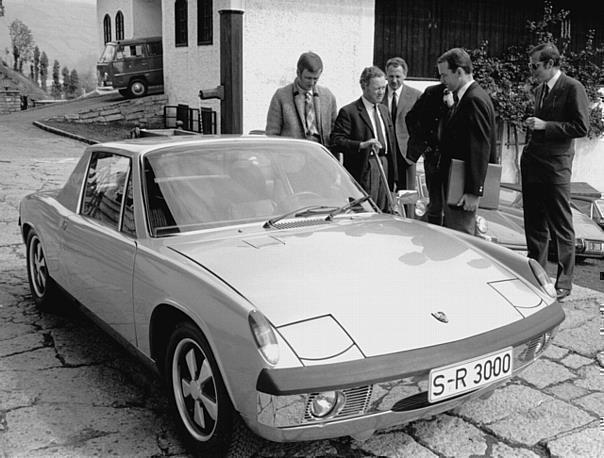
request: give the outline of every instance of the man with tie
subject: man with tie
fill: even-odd
[[[397,160],[394,131],[394,127],[386,106],[381,103],[384,97],[387,84],[385,74],[380,68],[373,66],[364,69],[360,77],[360,84],[362,91],[361,98],[341,108],[336,119],[331,139],[334,152],[343,153],[343,164],[351,174],[370,195],[380,209],[388,211],[389,204],[388,193],[394,189],[397,178]],[[380,163],[387,178],[387,188],[381,174]]]
[[[440,79],[453,94],[455,102],[447,119],[443,124],[440,140],[440,149],[441,155],[439,170],[443,181],[444,195],[446,203],[451,158],[465,161],[465,178],[463,195],[455,205],[444,205],[444,226],[473,235],[475,231],[475,217],[479,199],[483,194],[488,162],[496,162],[496,143],[495,112],[493,104],[489,96],[473,79],[473,65],[467,52],[460,48],[454,48],[447,51],[437,59],[437,65]]]
[[[337,107],[335,98],[330,90],[317,84],[323,70],[323,64],[321,58],[316,53],[308,51],[300,55],[297,64],[297,76],[294,82],[277,90],[271,100],[268,111],[265,133],[271,135],[283,136],[309,140],[328,146],[332,128],[337,114]]]
[[[570,184],[574,151],[574,139],[586,136],[588,127],[588,100],[584,85],[560,71],[560,51],[551,43],[543,43],[530,50],[529,66],[534,77],[541,83],[535,90],[535,105],[534,116],[527,118],[526,124],[529,129],[528,141],[521,157],[521,173],[525,232],[529,257],[546,267],[549,241],[555,245],[557,256],[557,270],[556,287],[558,299],[562,299],[570,294],[574,269],[575,239],[570,202]]]
[[[420,91],[403,83],[408,73],[408,66],[405,60],[400,57],[392,57],[386,63],[386,74],[388,82],[387,92],[383,102],[389,110],[394,126],[396,142],[397,170],[398,181],[397,185],[399,189],[415,189],[416,185],[416,168],[415,163],[417,159],[413,160],[407,155],[409,134],[405,120],[406,115],[416,102],[421,95]],[[408,211],[414,206],[409,206]]]

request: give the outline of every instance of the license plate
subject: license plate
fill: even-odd
[[[484,386],[512,375],[513,367],[512,346],[503,350],[463,362],[431,370],[429,377],[429,402],[434,403]]]

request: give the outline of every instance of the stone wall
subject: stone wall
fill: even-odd
[[[168,97],[164,94],[149,96],[137,99],[129,99],[83,111],[77,113],[73,113],[52,118],[55,120],[79,123],[94,123],[98,124],[117,123],[122,123],[130,125],[140,125],[152,128],[160,128],[164,127],[164,107],[167,103]]]
[[[21,98],[19,90],[9,89],[7,90],[3,89],[0,92],[0,114],[12,113],[21,110]]]

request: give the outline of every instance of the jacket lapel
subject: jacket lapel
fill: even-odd
[[[372,124],[370,119],[369,116],[370,116],[366,109],[362,100],[363,99],[358,99],[357,104],[357,108],[358,108],[361,119],[364,121],[368,128],[372,133],[374,138],[376,137],[376,133],[373,130]]]
[[[321,100],[321,93],[318,87],[315,87],[315,92],[319,96],[313,97],[313,101],[316,115],[316,124],[323,144],[324,142],[324,131],[322,123],[322,119]]]

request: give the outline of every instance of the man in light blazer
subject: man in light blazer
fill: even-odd
[[[529,139],[521,157],[521,171],[525,232],[529,257],[546,267],[548,251],[548,240],[555,245],[557,253],[557,276],[555,285],[559,301],[569,295],[571,290],[575,259],[575,239],[570,202],[570,185],[574,152],[574,139],[585,136],[588,130],[588,100],[584,85],[560,71],[560,53],[553,43],[544,43],[531,49],[529,63],[533,76],[542,83],[535,90],[535,105],[534,116],[527,118],[526,124],[529,129]]]
[[[317,142],[329,147],[329,141],[334,122],[337,114],[337,109],[335,97],[330,90],[317,84],[323,70],[323,64],[321,59],[315,52],[305,52],[299,58],[297,64],[297,76],[294,82],[277,90],[271,100],[268,111],[265,131],[266,135],[275,135],[309,140]]]
[[[409,135],[408,129],[405,120],[407,114],[419,98],[421,94],[420,91],[403,83],[408,73],[408,66],[405,60],[400,57],[392,57],[386,63],[386,74],[388,82],[387,92],[382,102],[388,109],[393,122],[395,132],[397,153],[397,169],[398,181],[397,186],[401,189],[415,189],[416,185],[416,167],[415,163],[417,159],[413,160],[407,155]]]
[[[471,59],[467,52],[460,48],[452,48],[438,58],[437,65],[441,80],[454,95],[455,103],[442,129],[440,140],[441,157],[439,166],[444,188],[444,226],[473,235],[475,231],[475,217],[480,198],[484,192],[484,183],[489,162],[496,162],[496,131],[494,106],[488,94],[474,81],[472,73],[473,69]],[[458,159],[464,161],[465,171],[464,193],[459,201],[453,205],[447,205],[446,201],[451,159]]]
[[[380,209],[389,211],[389,204],[388,193],[394,189],[397,179],[397,162],[396,147],[393,124],[386,107],[381,102],[384,96],[387,84],[384,72],[376,66],[364,68],[360,78],[362,93],[361,98],[341,108],[336,119],[331,139],[334,152],[343,154],[343,165],[369,194]],[[386,175],[388,187],[384,184],[378,162],[379,160]]]

